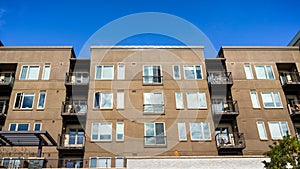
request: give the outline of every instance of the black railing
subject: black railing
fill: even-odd
[[[66,84],[75,85],[87,85],[89,82],[89,73],[87,72],[68,72],[67,74],[66,72],[66,77],[65,82]]]
[[[143,76],[143,84],[162,84],[162,80],[163,76]]]
[[[87,111],[87,100],[75,100],[71,101],[64,101],[62,104],[62,115],[72,115],[85,114]]]
[[[235,148],[242,149],[246,147],[244,135],[243,133],[230,133],[226,134],[222,133],[217,133],[215,137],[216,141],[216,146],[217,144],[218,149],[227,148]]]
[[[166,146],[167,142],[166,144],[166,136],[144,136],[144,145],[147,146]]]
[[[14,81],[15,77],[14,79],[14,73],[12,72],[0,72],[0,85],[12,85]]]
[[[7,107],[8,109],[7,101],[0,100],[0,116],[2,114],[3,115],[7,114]]]
[[[164,104],[144,104],[143,107],[144,113],[164,113]]]
[[[212,112],[215,114],[239,114],[239,111],[237,101],[224,101],[212,100]]]
[[[83,134],[59,134],[58,137],[58,149],[82,149],[84,148],[85,140],[85,135]]]
[[[293,101],[292,101],[288,104],[287,104],[290,114],[300,114],[300,101],[295,100]]]
[[[232,76],[231,72],[215,71],[217,72],[209,72],[207,73],[208,77],[206,78],[208,78],[208,82],[211,84],[231,84],[233,83]]]
[[[282,85],[291,84],[300,84],[300,73],[298,72],[282,72],[281,74],[280,72],[280,77],[281,83]]]

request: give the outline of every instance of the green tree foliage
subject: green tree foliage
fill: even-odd
[[[295,169],[300,169],[300,157],[299,159],[300,151],[300,146],[299,141],[297,137],[292,137],[289,135],[282,138],[284,139],[273,143],[273,145],[270,145],[270,150],[264,153],[264,155],[268,156],[270,158],[270,162],[264,161],[263,162],[265,166],[265,168],[270,169],[286,169],[287,167],[288,162],[292,168]]]

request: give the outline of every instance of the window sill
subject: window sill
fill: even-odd
[[[34,108],[21,109],[14,108],[13,111],[32,111],[33,109]]]
[[[167,145],[165,144],[163,145],[144,145],[144,148],[167,148]]]
[[[143,83],[143,86],[163,86],[163,83]]]
[[[266,109],[283,109],[283,107],[263,107]]]
[[[143,115],[165,115],[165,112],[144,112]]]
[[[209,108],[186,108],[189,110],[207,110]]]
[[[113,108],[93,108],[94,111],[99,110],[113,110]]]
[[[113,141],[111,140],[92,140],[89,142],[94,143],[99,143],[97,142],[106,143],[111,143]]]
[[[191,142],[211,142],[213,140],[211,139],[203,139],[199,140],[191,140]]]
[[[260,139],[260,141],[268,141],[268,139]]]

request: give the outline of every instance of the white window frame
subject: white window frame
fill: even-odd
[[[43,70],[42,79],[40,80],[49,80],[50,78],[51,67],[50,64],[48,65],[44,65]],[[46,67],[50,67],[48,68],[49,70],[48,74],[46,74],[45,69],[46,71]],[[46,77],[46,75],[47,75],[47,76]]]
[[[117,104],[116,108],[119,109],[124,109],[125,107],[125,93],[123,89],[119,89],[121,90],[117,90]]]
[[[191,122],[189,123],[190,129],[190,135],[191,141],[204,141],[211,140],[211,134],[210,127],[210,123],[206,122]],[[193,138],[192,131],[193,133],[192,126],[193,123],[199,123],[201,127],[200,129],[201,135],[202,133],[202,138],[198,139],[197,138]],[[205,136],[204,123],[207,123],[208,124],[209,138],[205,138]]]
[[[117,79],[120,80],[125,80],[125,71],[126,73],[125,69],[125,65],[120,63],[119,65],[118,63],[117,70]],[[119,67],[124,67],[122,69]]]
[[[124,141],[124,129],[125,127],[124,122],[117,122],[116,125],[116,141]],[[122,139],[118,139],[118,134],[122,134]],[[120,127],[122,128],[119,128]]]
[[[42,122],[35,122],[33,126],[33,131],[41,131],[42,129]],[[36,128],[36,124],[40,124],[40,130],[35,130]]]
[[[115,157],[115,168],[124,168],[124,157]],[[117,163],[118,165],[117,160],[117,159],[121,159],[122,161],[122,166],[118,166]]]
[[[256,78],[260,80],[275,80],[276,79],[275,76],[273,68],[273,66],[271,65],[256,65],[254,66],[256,74]],[[258,67],[264,67],[265,78],[258,78],[257,66]],[[273,78],[269,77],[267,66],[268,68],[270,66],[271,68]]]
[[[254,78],[251,66],[250,64],[244,64],[244,72],[245,70],[246,79],[254,79]],[[249,71],[251,71],[247,73],[247,71],[246,67],[249,67]]]
[[[176,109],[184,109],[184,108],[183,93],[181,92],[175,92],[175,101]],[[180,96],[181,98],[181,100],[177,99],[177,96]]]
[[[19,80],[38,80],[39,79],[40,65],[22,65],[19,77]],[[37,78],[31,79],[29,79],[30,66],[31,67],[38,67],[37,74]],[[21,79],[23,68],[24,67],[27,66],[28,68],[26,74],[25,79]]]
[[[94,93],[93,106],[94,109],[113,109],[114,105],[113,98],[113,92],[109,92],[104,91],[100,92],[96,92]],[[102,100],[103,95],[102,97],[103,94],[111,94],[112,96],[110,100],[111,102],[111,107],[104,107],[100,106],[102,105],[103,98]],[[100,94],[99,103],[99,107],[95,107],[96,95],[96,93],[99,93]]]
[[[180,122],[177,124],[178,128],[178,137],[179,141],[187,141],[187,137],[186,126],[185,122]],[[184,138],[181,137],[181,134],[184,135]],[[181,128],[181,127],[183,127],[182,131]],[[181,133],[182,132],[184,133]]]
[[[283,108],[283,104],[282,104],[280,92],[261,92],[261,95],[263,103],[264,108]],[[265,101],[263,95],[264,94],[266,94],[269,93],[271,94],[271,98],[273,102],[274,106],[275,107],[266,107],[265,105]],[[279,99],[281,105],[279,106],[276,105],[276,101],[275,98],[274,93],[278,93]]]
[[[145,139],[144,144],[146,146],[163,146],[167,145],[166,133],[165,126],[165,122],[155,122],[149,123],[151,122],[147,123],[149,122],[145,123],[144,124],[144,135]],[[154,126],[153,133],[154,131],[153,137],[158,137],[158,135],[156,133],[156,124],[161,124],[159,123],[163,124],[163,128],[164,132],[163,136],[165,143],[166,144],[146,144],[146,137],[148,136],[147,134],[146,125],[149,124],[153,124]]]
[[[95,68],[95,80],[114,80],[114,65],[97,65]],[[104,71],[103,67],[104,67],[107,66],[112,67],[112,77],[107,78],[103,78],[103,71]],[[97,78],[97,67],[102,67],[101,70],[101,77],[99,78]]]
[[[21,168],[21,166],[20,165],[22,160],[24,160],[24,157],[3,157],[2,160],[1,165],[8,168]],[[4,166],[4,162],[5,160],[9,160],[9,164],[8,165],[10,166]],[[15,162],[13,164],[12,161],[15,161],[18,160],[19,163],[17,167],[16,164]]]
[[[20,124],[24,124],[28,125],[28,127],[27,131],[31,130],[30,129],[30,123],[9,123],[9,129],[7,130],[11,131],[11,125],[14,124],[16,125],[16,129],[13,131],[19,131],[18,128],[18,127]]]
[[[46,91],[42,91],[44,92],[41,92],[39,94],[37,106],[37,109],[41,110],[45,109],[45,107],[47,95]],[[41,97],[41,94],[44,93],[45,95],[44,100],[43,107],[40,108],[39,105]]]
[[[31,93],[17,92],[15,96],[14,105],[13,104],[13,109],[18,110],[22,109],[23,110],[29,110],[33,109],[35,97],[35,93]],[[32,107],[30,108],[22,108],[23,103],[24,99],[24,95],[33,95]],[[20,99],[22,99],[20,104],[19,107],[15,107],[16,102],[17,100],[17,96],[18,94],[22,94],[22,98]]]
[[[262,140],[268,140],[268,136],[266,130],[265,125],[263,121],[258,121],[256,122],[258,133],[261,141]],[[259,125],[261,125],[263,130],[264,131],[261,131]],[[265,137],[262,136],[265,135]],[[264,133],[261,133],[262,132]]]
[[[206,94],[205,92],[186,92],[187,108],[191,110],[200,109],[207,109],[207,105]],[[189,94],[197,94],[197,107],[190,107],[189,98]],[[201,101],[200,99],[202,94],[204,94],[204,98],[203,96],[204,100],[203,101],[205,102],[205,106],[203,106],[201,105]]]
[[[204,76],[202,68],[202,65],[184,65],[183,67],[184,79],[187,80],[203,80],[204,77],[202,76]],[[186,67],[193,67],[193,69],[195,77],[193,79],[189,78],[186,77],[185,68]],[[196,67],[199,66],[200,66],[201,76],[202,77],[198,79],[197,76],[197,71]]]
[[[258,100],[258,95],[256,91],[250,91],[250,98],[252,103],[252,107],[255,108],[261,108],[259,98]]]
[[[111,157],[90,157],[89,160],[90,161],[89,164],[89,168],[93,168],[95,167],[91,167],[91,159],[96,159],[96,167],[94,168],[111,168]],[[109,165],[108,165],[105,167],[100,167],[98,160],[100,159],[108,159],[109,161]]]
[[[162,66],[162,65],[143,65],[143,84],[162,84],[163,82]],[[160,74],[161,75],[156,78],[160,78],[160,82],[154,82],[154,79],[151,80],[153,81],[145,81],[144,76],[145,78],[145,68],[146,66],[148,67],[152,67],[152,75],[153,73],[153,67],[156,66],[160,68],[159,70]],[[153,75],[152,77],[155,78],[153,77],[157,77]],[[150,75],[147,76],[151,77]]]
[[[143,95],[143,101],[144,113],[151,113],[149,114],[154,113],[154,114],[157,113],[164,113],[164,93],[162,92],[144,92]],[[159,103],[155,103],[155,100],[153,104],[153,100],[151,100],[151,103],[146,103],[146,96],[147,94],[151,94],[153,96],[156,94],[160,94],[161,96],[161,101],[163,102]],[[145,105],[152,105],[154,106],[153,111],[145,111]],[[159,105],[162,106],[162,110],[160,111],[155,111],[155,105]]]
[[[112,129],[113,131],[112,127],[114,127],[111,125],[114,125],[110,122],[101,122],[99,123],[92,123],[91,128],[91,141],[97,141],[104,142],[108,142],[112,141]],[[102,133],[101,128],[100,126],[105,124],[109,125],[107,126],[110,127],[110,131],[108,131],[110,135],[110,139],[101,139],[101,133]],[[97,124],[98,125],[97,132],[97,139],[93,139],[93,133],[94,127],[93,129],[94,124]]]
[[[288,132],[289,135],[290,133],[290,131],[289,126],[287,121],[269,121],[268,124],[272,140],[277,140],[284,139],[282,138],[286,135],[285,134],[282,127],[282,123],[286,123]],[[279,124],[280,132],[281,136],[279,137],[278,138],[273,136],[272,131],[270,127],[270,123],[277,123]]]
[[[173,72],[173,76],[174,80],[181,80],[181,72],[180,65],[172,65]],[[178,67],[178,73],[179,77],[176,78],[175,73],[175,67]]]

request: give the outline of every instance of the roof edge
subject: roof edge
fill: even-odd
[[[298,32],[289,43],[288,46],[294,46],[300,39],[300,31],[298,31]]]
[[[131,45],[133,46],[92,46],[89,48],[94,49],[191,49],[189,48],[196,49],[204,49],[204,46],[170,46],[168,45],[164,46],[158,45],[160,46],[145,46],[147,45],[143,46],[137,46]]]
[[[299,50],[299,47],[297,46],[223,46],[222,45],[221,50],[249,50],[247,49],[256,50]]]

